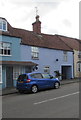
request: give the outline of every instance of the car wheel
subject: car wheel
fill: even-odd
[[[55,82],[54,84],[54,88],[57,89],[58,89],[60,85],[59,86],[59,82]]]
[[[37,93],[38,91],[38,87],[35,85],[34,84],[31,88],[31,92],[33,93]]]

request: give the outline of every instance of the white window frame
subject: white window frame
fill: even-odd
[[[7,31],[7,21],[6,21],[2,19],[0,19],[0,30],[3,31]],[[4,23],[5,25],[5,30],[4,27]]]
[[[46,73],[50,74],[50,66],[44,66],[44,73]]]
[[[2,65],[0,65],[0,83],[2,83]]]
[[[39,48],[37,47],[32,46],[31,49],[31,53],[32,59],[39,59]]]
[[[11,56],[11,47],[11,43],[7,42],[0,42],[0,49],[1,51],[0,56]],[[9,43],[10,47],[7,47],[7,43],[8,45]],[[10,55],[8,52],[10,49]],[[4,48],[4,43],[6,46]],[[7,53],[5,55],[5,50]],[[2,53],[2,51],[3,51],[3,52]]]
[[[68,58],[68,56],[67,51],[63,51],[63,61],[66,62],[67,62]]]
[[[81,51],[78,51],[78,58],[81,59]]]
[[[80,72],[81,72],[81,63],[77,63],[77,71]]]

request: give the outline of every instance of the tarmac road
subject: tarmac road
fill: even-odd
[[[3,96],[2,101],[2,108],[3,118],[79,118],[79,83],[73,83],[71,84],[67,84],[62,86],[58,89],[54,89],[42,91],[35,94],[21,94],[17,93],[8,95],[7,96]]]

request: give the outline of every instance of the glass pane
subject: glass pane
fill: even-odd
[[[3,43],[3,48],[9,48],[10,50],[10,43]]]
[[[3,30],[6,30],[6,22],[3,22]]]
[[[3,43],[3,48],[7,48],[6,43]]]
[[[38,52],[38,47],[31,47],[33,53],[34,52]]]
[[[3,49],[1,49],[1,53],[3,56]]]
[[[4,55],[7,55],[7,51],[8,50],[4,49]]]
[[[11,54],[9,49],[8,51],[8,55],[10,55]]]
[[[50,68],[49,67],[45,67],[44,70],[45,73],[50,73]]]
[[[2,31],[2,22],[0,22],[0,28]]]
[[[34,51],[32,46],[31,49],[32,53]]]
[[[50,75],[48,74],[42,74],[43,76],[43,78],[47,78],[50,79]]]
[[[36,75],[35,73],[35,78],[43,79],[41,78],[43,78],[41,74],[37,73]]]
[[[36,46],[36,52],[38,52],[38,48]]]
[[[0,56],[2,54],[2,50],[0,48]]]
[[[28,79],[28,76],[25,74],[21,74],[23,75],[19,75],[18,80],[19,81],[23,81],[24,79]]]

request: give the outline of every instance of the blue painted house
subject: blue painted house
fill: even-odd
[[[57,35],[53,35],[45,34],[41,33],[41,22],[39,21],[39,17],[37,14],[36,19],[36,23],[35,21],[32,25],[33,27],[33,31],[24,30],[22,29],[14,28],[8,23],[6,19],[2,18],[0,18],[0,87],[5,88],[10,87],[14,87],[16,86],[16,82],[18,75],[27,72],[38,71],[46,73],[51,73],[49,74],[55,75],[55,71],[60,71],[58,72],[64,76],[59,77],[61,78],[59,79],[68,79],[73,78],[73,53],[72,49],[63,42]]]
[[[20,37],[16,35],[16,32],[14,28],[12,28],[8,22],[7,23],[6,19],[2,18],[0,18],[0,88],[3,88],[12,87],[16,86],[16,82],[18,75],[30,70],[31,72],[31,68],[32,70],[35,65],[36,67],[36,64],[30,61],[25,60],[27,61],[25,61],[21,60],[21,39]],[[14,30],[15,32],[13,32]]]

